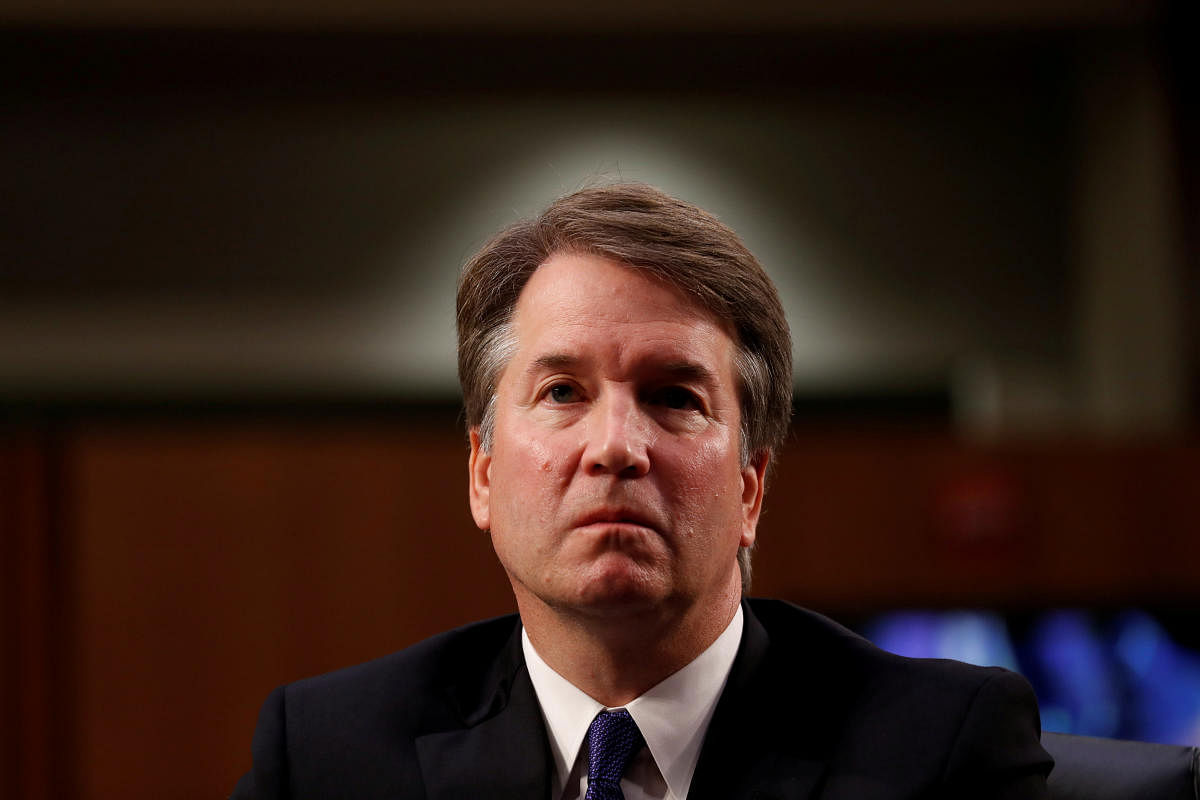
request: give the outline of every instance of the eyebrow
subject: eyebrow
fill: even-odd
[[[656,375],[665,375],[674,380],[712,385],[717,381],[714,372],[705,365],[685,359],[681,359],[648,366],[645,370]],[[545,371],[570,370],[584,363],[585,359],[564,353],[549,353],[533,360],[525,372],[532,374]]]
[[[571,355],[560,353],[551,353],[539,357],[531,362],[524,372],[528,375],[535,375],[542,372],[569,371],[581,364],[583,359]]]
[[[668,375],[675,379],[688,382],[707,384],[713,384],[717,381],[712,370],[702,364],[685,360],[679,360],[656,366],[655,371]]]

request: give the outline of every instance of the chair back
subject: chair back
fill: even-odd
[[[1048,781],[1050,800],[1200,800],[1200,748],[1081,736],[1043,732],[1042,745],[1056,760]]]

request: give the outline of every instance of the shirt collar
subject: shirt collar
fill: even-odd
[[[641,731],[650,752],[670,791],[677,797],[686,797],[695,770],[706,731],[739,647],[743,625],[741,605],[722,634],[694,660],[625,706]],[[537,653],[523,628],[522,645],[529,672],[547,728],[557,777],[555,798],[562,794],[593,717],[605,707],[550,668]]]

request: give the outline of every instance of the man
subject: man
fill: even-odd
[[[265,704],[254,740],[254,769],[238,784],[234,798],[658,798],[727,800],[731,798],[1032,798],[1044,796],[1050,760],[1038,743],[1039,723],[1033,694],[1023,679],[1002,670],[896,658],[819,615],[776,601],[742,601],[770,459],[787,431],[791,385],[790,341],[783,311],[771,281],[732,231],[701,210],[640,184],[590,188],[555,202],[540,218],[503,231],[466,265],[458,295],[459,365],[470,437],[469,498],[475,522],[488,533],[513,588],[520,614],[452,631],[380,660],[278,689]]]

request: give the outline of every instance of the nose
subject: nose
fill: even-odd
[[[645,417],[632,393],[618,388],[604,393],[590,411],[582,466],[589,475],[612,475],[624,478],[636,478],[647,474],[650,468],[649,447],[651,434],[650,420]]]

